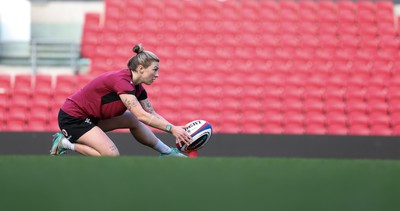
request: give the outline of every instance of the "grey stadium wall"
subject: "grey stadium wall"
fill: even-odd
[[[278,135],[244,134],[214,134],[205,147],[198,152],[199,157],[229,157],[233,156],[242,157],[265,157],[314,158],[353,159],[400,159],[400,141],[399,137],[393,136],[344,136],[322,135]],[[47,155],[51,144],[52,133],[44,132],[30,133],[32,132],[0,132],[0,155]],[[138,143],[129,133],[113,132],[108,134],[116,144],[119,149],[122,156],[159,156],[155,151]],[[171,146],[175,143],[172,135],[164,133],[156,133],[157,136]],[[77,155],[73,152],[69,152],[68,155]]]

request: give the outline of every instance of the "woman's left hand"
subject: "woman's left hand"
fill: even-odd
[[[172,126],[171,131],[172,135],[176,138],[176,142],[181,148],[182,144],[183,143],[184,143],[188,145],[191,143],[192,139],[192,138],[185,130],[185,126]]]

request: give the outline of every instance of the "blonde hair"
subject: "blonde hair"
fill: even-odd
[[[136,44],[132,49],[133,52],[137,54],[131,58],[128,63],[127,66],[130,70],[136,70],[136,68],[140,65],[141,65],[145,68],[149,67],[153,61],[159,62],[159,58],[153,53],[149,51],[144,51],[144,46],[143,48],[142,44]]]

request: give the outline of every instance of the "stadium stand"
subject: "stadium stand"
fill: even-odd
[[[399,31],[395,24],[393,1],[291,1],[248,0],[238,1],[219,1],[215,0],[191,1],[150,0],[146,1],[128,0],[105,0],[105,10],[103,14],[87,12],[83,25],[81,55],[91,60],[90,73],[86,75],[48,77],[44,76],[18,76],[11,78],[6,75],[0,77],[0,86],[6,91],[1,96],[4,101],[0,106],[2,110],[10,109],[9,115],[0,116],[5,130],[57,130],[55,116],[59,106],[66,97],[93,77],[106,71],[123,68],[132,54],[130,48],[137,43],[142,43],[147,50],[154,51],[161,59],[160,81],[147,88],[157,110],[168,119],[177,123],[184,124],[192,119],[206,119],[212,123],[216,132],[225,133],[320,134],[355,135],[400,135],[399,116],[400,88],[399,59]],[[34,99],[23,115],[14,114],[21,97],[25,100]],[[17,94],[20,87],[31,87],[34,91],[28,96]]]

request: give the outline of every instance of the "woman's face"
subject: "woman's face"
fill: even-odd
[[[143,69],[142,78],[142,82],[147,85],[151,85],[158,77],[159,62],[155,62],[155,61],[148,67]]]

